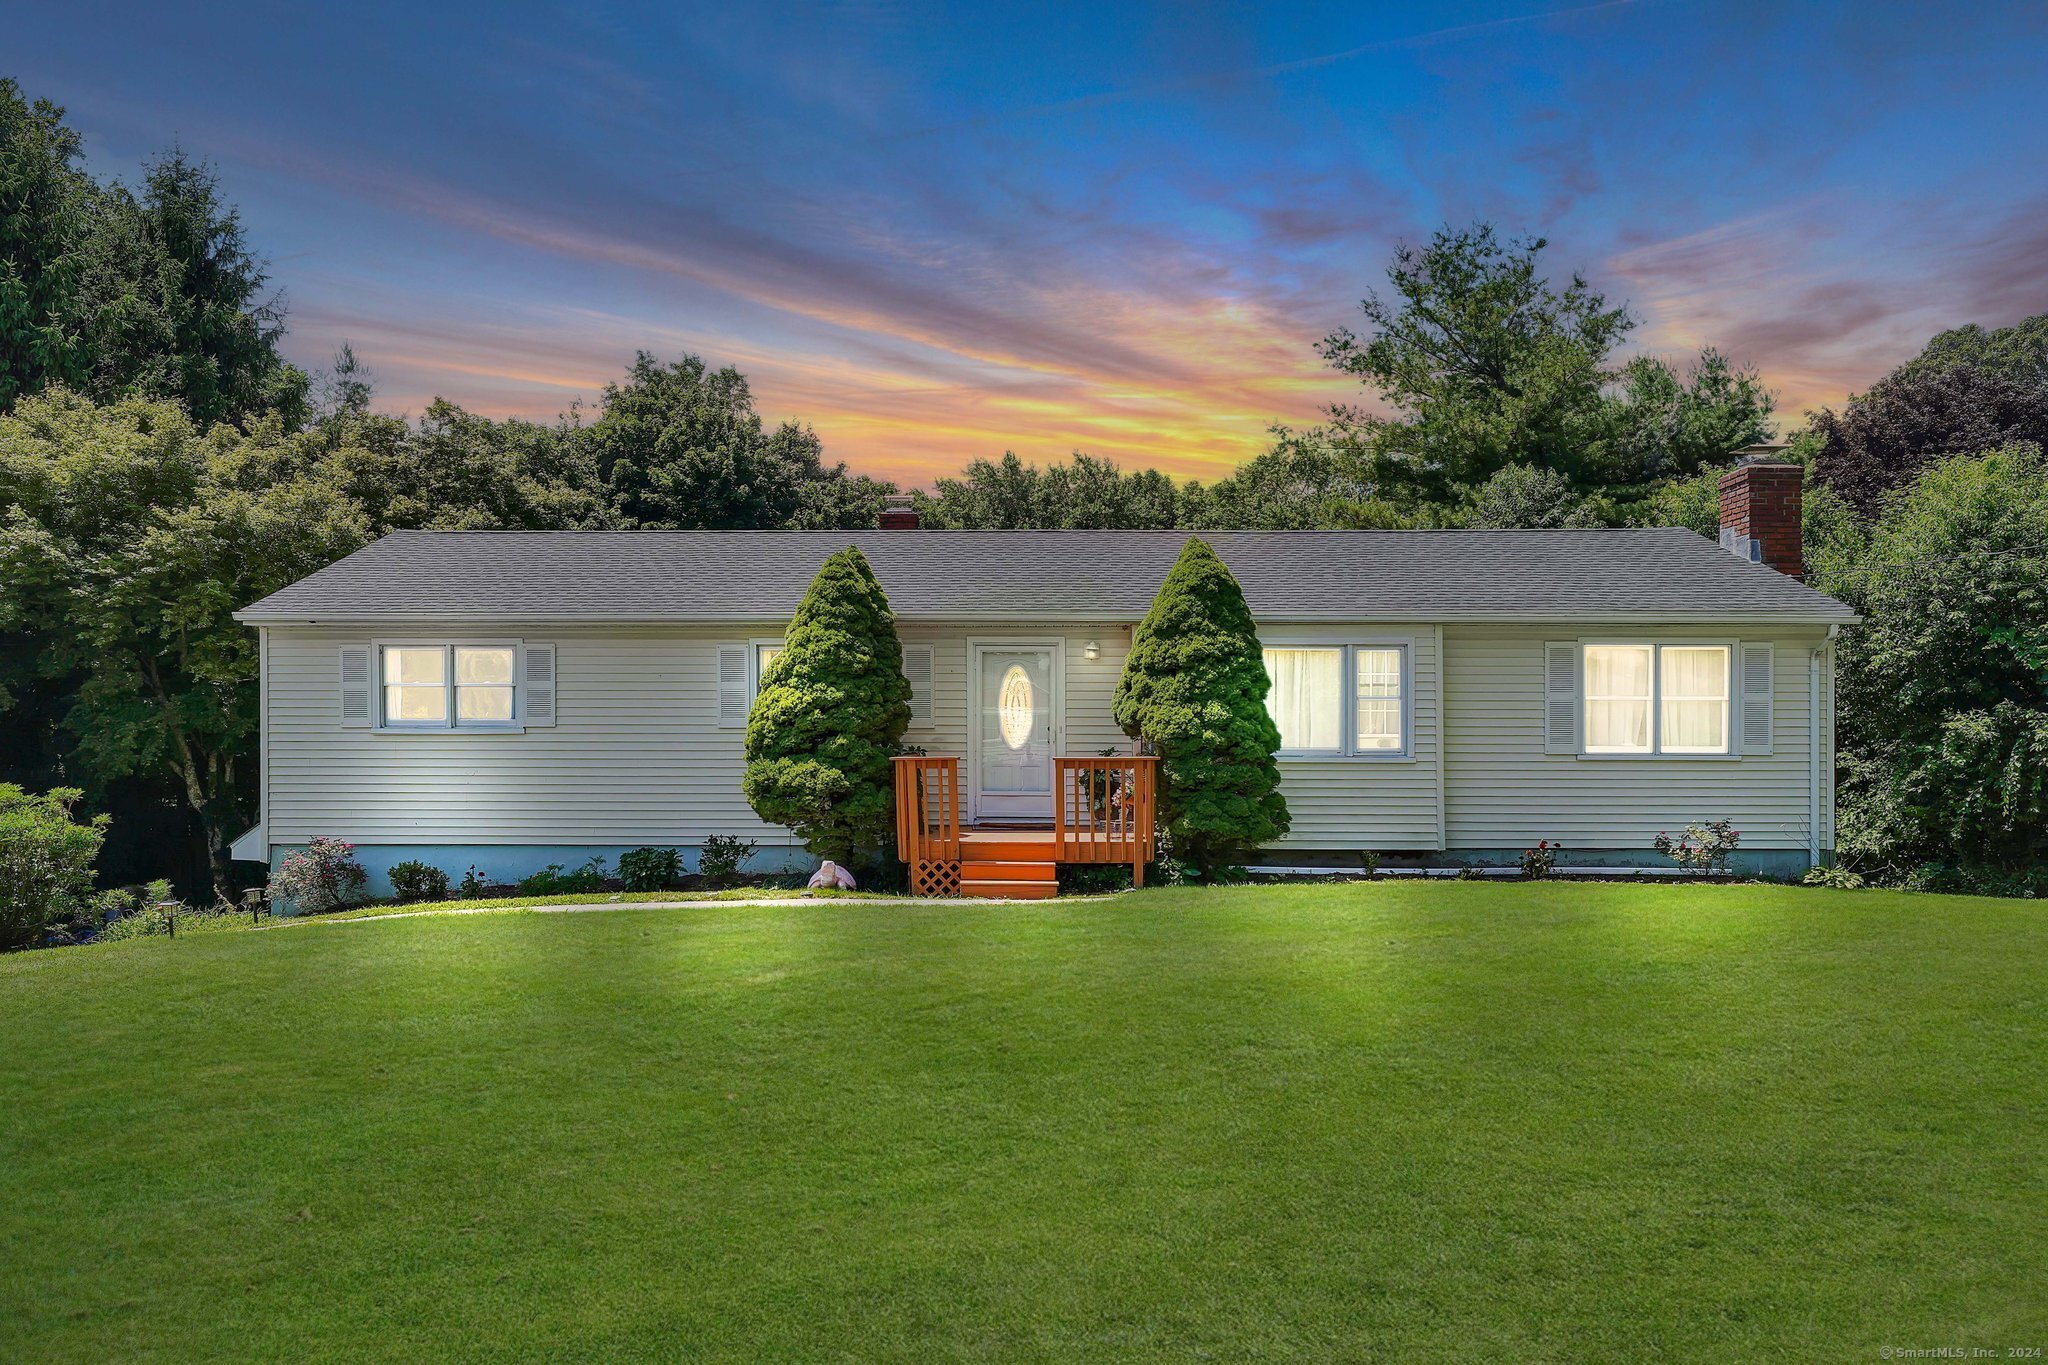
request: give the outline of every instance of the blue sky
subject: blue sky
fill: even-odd
[[[1040,460],[1080,449],[1186,474],[1215,474],[1261,448],[1270,422],[1305,423],[1356,388],[1321,368],[1312,346],[1379,283],[1394,243],[1477,218],[1550,238],[1555,269],[1581,269],[1640,314],[1639,348],[1680,359],[1710,342],[1762,370],[1791,414],[1865,385],[1946,325],[2009,323],[2048,304],[2048,7],[1657,3],[1220,6],[947,6],[876,2],[818,6],[45,4],[11,10],[1,70],[68,107],[97,173],[131,175],[142,156],[174,140],[213,161],[290,302],[292,358],[319,368],[345,338],[373,368],[385,406],[415,411],[436,393],[489,413],[551,417],[621,372],[637,348],[738,364],[767,414],[811,421],[835,459],[915,481],[1008,448]]]

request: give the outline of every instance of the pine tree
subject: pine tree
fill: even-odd
[[[1207,543],[1191,537],[1138,627],[1113,701],[1116,720],[1126,733],[1149,743],[1159,756],[1158,814],[1175,856],[1195,866],[1204,877],[1285,833],[1291,826],[1275,757],[1280,735],[1264,703],[1270,685],[1253,619],[1237,581]]]
[[[0,411],[51,383],[76,383],[79,371],[73,300],[92,185],[76,164],[82,150],[78,134],[63,124],[63,110],[43,99],[30,104],[12,78],[0,78]]]
[[[826,559],[795,612],[781,652],[765,670],[747,725],[744,791],[753,808],[763,819],[795,830],[811,853],[843,864],[886,847],[893,836],[894,806],[892,762],[910,718],[910,685],[902,670],[902,654],[887,597],[859,549],[850,547]]]

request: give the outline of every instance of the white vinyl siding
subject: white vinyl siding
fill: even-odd
[[[712,833],[751,838],[772,846],[795,843],[788,832],[760,821],[742,795],[744,724],[750,693],[750,642],[779,632],[777,622],[746,627],[549,627],[560,705],[551,728],[469,733],[445,729],[397,734],[340,725],[342,648],[362,648],[365,632],[313,627],[270,626],[266,697],[270,706],[266,834],[272,845],[301,843],[325,833],[372,844],[690,844]],[[1122,627],[1071,630],[1041,624],[995,629],[984,623],[902,626],[906,650],[930,649],[929,719],[910,739],[934,754],[964,753],[967,637],[1066,637],[1067,754],[1130,751],[1111,714],[1111,698],[1129,643]],[[738,675],[736,724],[722,725],[727,660]],[[1090,639],[1101,645],[1097,661],[1083,657]]]
[[[1281,755],[1278,766],[1293,825],[1275,849],[1340,849],[1427,850],[1441,847],[1438,819],[1438,677],[1434,630],[1357,623],[1336,625],[1260,621],[1260,637],[1273,648],[1354,647],[1363,652],[1398,649],[1405,654],[1407,752],[1378,752],[1368,762],[1358,754]],[[1358,723],[1355,705],[1344,723],[1347,731]]]
[[[560,702],[550,728],[539,719],[533,694],[525,727],[495,732],[422,731],[393,734],[342,721],[344,679],[355,678],[366,709],[381,708],[365,631],[277,625],[266,630],[265,829],[273,847],[330,834],[369,844],[690,844],[717,833],[787,846],[793,839],[755,817],[740,790],[752,641],[778,635],[780,622],[745,627],[547,627]],[[1648,848],[1656,833],[1696,819],[1733,818],[1747,848],[1805,848],[1809,803],[1808,656],[1823,632],[1786,631],[1760,642],[1775,650],[1773,741],[1770,753],[1615,762],[1546,752],[1546,643],[1564,637],[1557,627],[1444,626],[1441,660],[1434,628],[1261,622],[1264,638],[1313,646],[1402,644],[1407,651],[1408,754],[1367,762],[1353,756],[1285,757],[1279,761],[1294,828],[1275,849],[1439,849],[1441,811],[1452,848],[1521,848],[1547,837],[1577,848]],[[1065,755],[1130,751],[1112,716],[1112,695],[1129,646],[1124,627],[965,622],[901,626],[906,649],[930,649],[929,719],[910,738],[931,754],[965,754],[968,638],[1064,639]],[[737,723],[722,725],[727,656],[737,679]],[[1699,630],[1635,631],[1649,644],[1699,642]],[[1833,796],[1824,783],[1822,846],[1832,845]],[[526,646],[522,675],[533,689],[538,646]],[[1822,672],[1825,703],[1832,706],[1833,667]],[[345,649],[358,650],[361,673],[350,674]]]
[[[1823,638],[1822,630],[1784,631],[1756,643],[1774,650],[1775,742],[1769,754],[1661,755],[1653,761],[1610,761],[1546,751],[1547,660],[1554,662],[1557,627],[1446,625],[1444,629],[1446,731],[1445,796],[1451,848],[1515,849],[1548,837],[1576,849],[1647,849],[1660,831],[1678,832],[1688,821],[1729,818],[1742,833],[1744,849],[1805,848],[1810,805],[1806,658]],[[1630,642],[1651,645],[1700,643],[1703,631],[1673,627],[1631,633]]]

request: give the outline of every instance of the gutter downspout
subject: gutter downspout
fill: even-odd
[[[1830,624],[1825,641],[1809,653],[1809,699],[1810,763],[1809,860],[1811,866],[1819,867],[1821,854],[1822,794],[1822,754],[1824,730],[1821,713],[1821,673],[1823,653],[1831,647],[1839,627]]]

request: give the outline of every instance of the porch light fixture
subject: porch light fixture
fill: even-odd
[[[1085,643],[1083,651],[1085,659],[1092,661],[1100,660],[1101,648],[1098,641],[1091,639]]]

